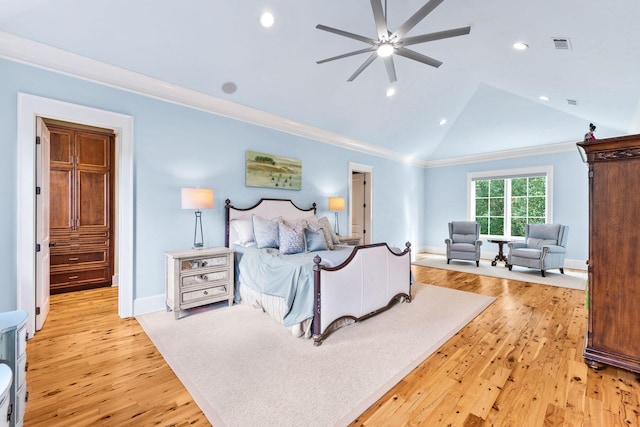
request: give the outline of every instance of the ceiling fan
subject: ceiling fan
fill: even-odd
[[[399,55],[437,68],[442,65],[441,61],[435,59],[406,48],[406,46],[437,40],[470,34],[470,26],[409,37],[404,36],[439,5],[445,0],[430,0],[396,30],[393,34],[388,29],[386,19],[386,0],[385,1],[385,9],[383,11],[382,0],[370,0],[378,36],[377,40],[356,34],[319,24],[315,28],[367,43],[370,47],[325,59],[317,62],[319,64],[368,52],[373,52],[362,65],[349,77],[348,82],[352,81],[378,57],[383,58],[388,76],[391,83],[397,80],[393,59],[393,55]]]

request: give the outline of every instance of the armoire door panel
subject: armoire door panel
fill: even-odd
[[[51,167],[67,165],[71,166],[74,162],[75,151],[73,147],[73,132],[54,127],[50,127],[50,157]]]
[[[109,176],[107,173],[83,171],[79,171],[77,180],[78,186],[78,227],[103,227],[107,228],[109,225],[109,205],[107,196],[109,187]]]
[[[78,158],[78,166],[81,168],[88,167],[109,169],[110,137],[102,135],[96,135],[88,133],[84,133],[76,132],[76,150]]]
[[[65,230],[72,231],[74,227],[73,190],[73,174],[71,170],[61,170],[52,168],[50,171],[50,187],[49,191],[50,197],[50,229],[52,232],[56,230]]]

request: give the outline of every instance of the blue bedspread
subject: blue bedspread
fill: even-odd
[[[338,247],[331,251],[322,251],[289,255],[281,255],[278,249],[258,249],[254,246],[245,249],[238,267],[239,273],[239,283],[259,292],[284,298],[289,310],[284,317],[284,325],[288,327],[305,320],[313,317],[314,300],[313,295],[314,290],[313,271],[313,258],[317,255],[322,258],[322,264],[328,266],[336,266],[343,262],[349,255],[355,247]]]

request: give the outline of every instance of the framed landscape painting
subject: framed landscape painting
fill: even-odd
[[[269,154],[246,150],[246,186],[253,187],[261,187],[292,190],[301,190],[302,164],[300,160]]]

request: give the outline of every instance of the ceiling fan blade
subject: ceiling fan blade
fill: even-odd
[[[322,30],[350,38],[374,45],[376,44],[377,40],[375,40],[356,34],[337,29],[323,25],[319,24],[315,28]]]
[[[397,49],[396,49],[395,53],[401,56],[418,61],[419,62],[438,68],[442,63],[442,62],[430,57],[421,54],[411,50],[402,47]]]
[[[427,34],[404,38],[400,43],[405,46],[437,40],[469,34],[470,32],[470,27],[468,26],[454,29],[431,33]]]
[[[397,81],[395,68],[394,65],[393,58],[394,57],[390,56],[384,58],[384,61],[390,83],[393,83]]]
[[[348,82],[352,81],[366,68],[377,58],[377,54],[375,51],[354,73],[349,77]]]
[[[404,23],[391,35],[391,39],[396,40],[400,39],[431,12],[445,0],[430,0]]]
[[[317,61],[317,64],[320,64],[328,62],[335,60],[344,58],[364,53],[373,51],[377,48],[373,47],[369,47],[371,48],[367,48],[356,51],[351,52],[336,56],[329,58],[323,60]]]
[[[379,40],[386,40],[389,35],[387,27],[381,0],[371,0],[371,5],[373,13],[377,31]]]

